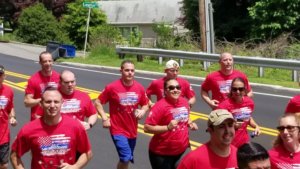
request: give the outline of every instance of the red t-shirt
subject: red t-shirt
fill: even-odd
[[[207,143],[186,155],[180,163],[177,169],[233,169],[237,168],[237,158],[236,154],[237,150],[236,147],[235,147],[231,145],[230,147],[231,151],[229,156],[227,157],[222,157],[216,154],[208,147]]]
[[[235,132],[235,136],[232,142],[232,145],[239,147],[245,143],[247,143],[249,140],[249,136],[247,131],[247,127],[250,122],[250,119],[252,115],[254,108],[254,103],[252,99],[246,96],[244,98],[243,96],[243,101],[241,103],[237,103],[233,101],[233,100],[229,98],[219,104],[218,108],[221,109],[225,109],[232,113],[234,118],[237,120],[241,120],[244,122],[240,128]]]
[[[150,142],[149,146],[149,150],[157,154],[164,155],[178,155],[184,152],[189,145],[188,126],[187,128],[189,117],[189,105],[186,99],[180,97],[177,103],[173,103],[169,102],[166,98],[159,100],[151,109],[147,118],[146,119],[145,124],[162,126],[163,125],[168,125],[172,119],[179,120],[178,127],[170,131],[165,132],[160,134],[154,134]]]
[[[121,80],[117,80],[107,85],[98,98],[102,104],[109,102],[110,120],[111,124],[110,131],[112,135],[121,134],[128,138],[136,138],[137,134],[137,120],[134,114],[135,109],[140,108],[137,106],[143,106],[148,104],[148,99],[145,93],[145,91],[142,85],[136,81],[133,82],[133,85],[129,86],[124,86]]]
[[[289,100],[288,104],[286,108],[285,113],[296,113],[300,112],[300,95],[297,95],[295,96]]]
[[[18,157],[22,157],[22,155],[31,150],[32,159],[31,164],[31,169],[37,169],[56,168],[63,162],[74,164],[76,161],[76,153],[86,153],[91,150],[91,146],[86,132],[82,125],[76,120],[72,119],[68,117],[62,117],[62,119],[57,125],[51,126],[46,125],[43,121],[43,119],[37,119],[28,123],[22,127],[15,140],[12,146],[12,151],[16,152]]]
[[[26,87],[25,91],[25,95],[30,94],[32,94],[34,99],[41,98],[41,96],[43,92],[45,89],[46,88],[51,86],[52,87],[58,88],[60,74],[53,70],[51,76],[46,76],[46,77],[42,75],[41,71],[39,71],[32,75],[28,81],[27,87]],[[43,114],[43,111],[39,104],[31,108],[31,120],[34,120],[35,118],[35,114],[40,115],[38,114]]]
[[[146,91],[148,97],[150,98],[151,95],[156,95],[157,99],[157,101],[163,98],[164,96],[164,88],[163,86],[166,79],[165,77],[155,80],[153,80],[149,86]],[[195,93],[187,80],[178,77],[176,79],[181,87],[181,96],[186,98],[189,99],[195,96]]]
[[[271,169],[296,169],[300,168],[300,152],[295,153],[291,153],[286,150],[282,145],[278,145],[280,146],[275,147],[270,150],[269,149],[269,153],[271,164]]]
[[[9,120],[9,115],[11,111],[14,107],[14,101],[13,103],[14,97],[13,91],[10,87],[3,84],[2,83],[2,87],[0,87],[0,145],[4,144],[9,142],[10,135],[10,131],[8,123],[9,123],[8,118]]]
[[[63,99],[63,103],[61,109],[61,111],[62,115],[71,117],[75,119],[79,119],[80,121],[84,121],[85,119],[85,117],[89,117],[97,113],[95,108],[89,96],[85,93],[78,90],[76,90],[70,95],[66,95],[62,93]]]
[[[231,84],[233,79],[237,77],[239,77],[243,78],[246,84],[245,85],[248,91],[252,90],[251,89],[251,86],[250,86],[247,78],[245,74],[239,71],[235,70],[233,70],[232,74],[228,75],[225,75],[219,71],[214,72],[208,75],[205,80],[202,84],[201,86],[202,90],[207,91],[207,92],[210,91],[212,92],[212,99],[217,100],[220,102],[221,102],[227,98],[231,88]]]

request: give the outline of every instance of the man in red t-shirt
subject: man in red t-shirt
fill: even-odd
[[[174,60],[169,60],[166,64],[165,70],[166,76],[152,81],[146,91],[146,93],[149,99],[151,99],[151,95],[155,95],[156,96],[156,100],[158,101],[164,97],[164,90],[163,86],[164,82],[165,81],[169,79],[176,79],[181,87],[181,96],[182,96],[187,99],[190,106],[191,107],[196,101],[195,93],[192,88],[189,82],[186,80],[182,78],[178,77],[179,69],[180,68],[178,62],[177,62]],[[149,104],[152,108],[153,104],[151,101],[150,102],[149,100]]]
[[[96,109],[102,118],[103,126],[105,128],[109,128],[114,143],[118,152],[119,157],[119,161],[117,165],[117,169],[127,169],[130,161],[133,162],[133,152],[135,147],[137,134],[137,130],[138,120],[142,118],[145,114],[148,109],[148,99],[145,93],[145,91],[142,85],[136,81],[134,79],[135,68],[133,62],[129,60],[126,60],[121,63],[121,79],[115,81],[107,85],[98,98],[95,102]],[[103,109],[103,105],[109,102],[110,120]]]
[[[235,70],[234,69],[234,65],[233,56],[229,53],[225,52],[220,55],[220,58],[219,62],[220,66],[220,70],[210,73],[202,84],[201,87],[201,96],[206,103],[213,109],[217,108],[218,104],[226,99],[231,87],[231,83],[234,78],[239,77],[243,78],[246,83],[247,95],[247,96],[252,97],[253,93],[251,87],[245,74],[239,71]],[[209,91],[211,91],[211,98],[209,95]]]
[[[87,130],[93,127],[97,121],[98,116],[95,108],[89,96],[85,93],[76,89],[75,90],[76,84],[76,80],[75,75],[71,71],[65,70],[61,73],[60,78],[60,85],[59,90],[61,93],[63,98],[63,102],[61,110],[62,115],[72,117],[70,118],[78,119],[84,127]],[[85,118],[87,118],[87,122],[85,122]]]
[[[0,64],[0,153],[0,169],[7,169],[8,167],[9,148],[10,142],[10,131],[8,123],[9,124],[13,125],[11,126],[16,126],[17,124],[14,108],[14,95],[13,91],[10,87],[3,84],[4,80],[6,76],[4,67]]]
[[[62,97],[57,89],[50,88],[46,88],[41,97],[41,106],[44,112],[43,116],[24,125],[19,132],[12,146],[11,156],[11,162],[14,169],[20,168],[24,168],[21,158],[26,152],[30,151],[32,156],[31,169],[62,168],[83,168],[88,162],[92,156],[91,146],[86,132],[82,125],[78,121],[66,116],[61,116],[60,112],[62,103]]]
[[[237,168],[237,155],[236,157],[237,149],[231,143],[234,137],[235,133],[234,125],[235,121],[231,113],[224,109],[216,109],[209,114],[208,119],[208,126],[207,131],[210,135],[210,140],[206,143],[194,150],[187,154],[180,163],[177,169],[200,169],[198,168],[209,169],[213,168],[216,169],[232,169]]]
[[[25,90],[25,96],[24,101],[25,107],[30,107],[31,109],[31,118],[29,119],[33,120],[40,117],[39,114],[42,114],[42,110],[39,104],[41,100],[41,95],[45,89],[45,88],[50,87],[58,88],[59,78],[59,73],[58,73],[52,69],[53,61],[53,59],[51,53],[47,52],[42,52],[39,56],[39,63],[41,66],[41,70],[32,75],[28,81],[27,86]]]

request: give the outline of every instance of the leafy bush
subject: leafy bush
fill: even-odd
[[[114,27],[107,24],[103,24],[105,25],[101,25],[92,30],[91,31],[90,40],[89,44],[91,48],[97,47],[102,45],[105,46],[113,47],[117,44],[123,44],[124,40],[122,37],[122,36],[119,29]]]
[[[18,21],[18,28],[15,33],[17,37],[18,38],[27,43],[31,43],[43,45],[46,45],[48,41],[52,41],[69,42],[69,40],[65,32],[63,32],[58,22],[52,14],[52,13],[45,8],[43,4],[39,3],[35,4],[37,5],[31,6],[23,10],[20,17]]]

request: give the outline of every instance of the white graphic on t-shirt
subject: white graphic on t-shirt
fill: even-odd
[[[170,110],[171,114],[172,112],[173,119],[177,120],[178,121],[178,125],[177,129],[181,130],[185,129],[186,125],[185,123],[188,121],[189,117],[188,109],[185,107],[178,107],[180,108],[175,108]]]
[[[240,108],[232,110],[233,115],[235,119],[246,121],[250,120],[251,115],[252,111],[249,107],[244,107]]]
[[[138,101],[138,95],[134,92],[127,92],[123,93],[119,93],[119,95],[118,93],[119,99],[120,104],[124,106],[128,106],[135,105]]]
[[[0,109],[5,109],[6,105],[7,107],[8,102],[8,98],[5,96],[0,96]]]
[[[39,137],[38,140],[39,146],[40,144],[41,154],[44,156],[64,155],[70,150],[70,146],[69,148],[71,138],[70,137],[66,137],[65,134],[61,134],[59,135],[55,135]]]
[[[220,89],[220,93],[222,93],[226,94],[230,92],[230,91],[232,80],[228,80],[224,81],[218,81],[219,89]]]
[[[278,169],[300,169],[300,164],[296,164],[282,163],[277,163],[276,165]]]
[[[81,108],[80,107],[81,101],[76,99],[70,99],[68,100],[64,100],[64,101],[61,108],[61,113],[75,113],[79,112]]]
[[[43,93],[46,88],[49,87],[54,88],[58,88],[58,84],[55,82],[48,82],[46,83],[41,83],[40,85],[41,93]]]

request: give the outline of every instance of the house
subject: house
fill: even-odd
[[[156,38],[156,34],[152,29],[152,25],[156,23],[165,23],[175,27],[176,28],[180,26],[176,22],[178,18],[182,15],[180,11],[181,3],[179,3],[183,0],[131,0],[123,1],[121,0],[117,1],[98,1],[101,10],[106,14],[108,19],[108,23],[114,26],[119,27],[124,37],[128,37],[131,31],[135,31],[137,30],[143,32],[142,44],[149,44],[153,43]]]

